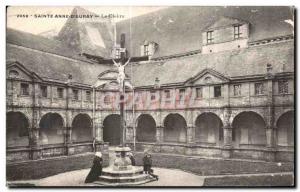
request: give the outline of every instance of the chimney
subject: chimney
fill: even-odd
[[[120,42],[121,48],[125,48],[125,35],[123,32],[121,35]]]

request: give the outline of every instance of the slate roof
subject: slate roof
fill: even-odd
[[[66,47],[59,41],[54,39],[49,39],[45,37],[24,32],[8,28],[6,30],[6,42],[9,43],[16,45],[34,49],[46,52],[64,56],[74,58],[79,58],[78,54],[77,53]]]
[[[266,64],[272,64],[274,73],[289,72],[294,72],[294,45],[292,41],[289,42],[283,42],[279,44],[273,44],[250,47],[245,49],[208,54],[200,54],[163,61],[157,62],[151,62],[143,64],[137,64],[132,67],[132,74],[130,65],[127,68],[127,72],[131,78],[133,85],[138,86],[147,86],[154,85],[155,78],[158,77],[161,85],[176,83],[185,83],[189,78],[193,77],[202,71],[208,68],[220,73],[231,78],[234,77],[239,77],[244,78],[244,76],[259,75],[266,75]],[[282,67],[284,63],[285,67]]]
[[[110,57],[113,44],[113,27],[111,21],[107,19],[98,18],[96,19],[69,18],[66,23],[60,31],[57,38],[66,46],[70,49],[79,54],[86,53],[91,55],[95,55],[100,56],[104,58],[108,58]],[[75,7],[72,11],[71,15],[96,15],[96,14],[88,11],[80,7]],[[100,46],[94,42],[97,40],[100,41],[104,47]],[[91,32],[89,31],[94,30]]]
[[[169,60],[144,62],[128,65],[126,69],[127,74],[131,77],[132,84],[135,86],[145,86],[154,85],[155,78],[158,77],[162,85],[176,83],[182,83],[206,69],[211,69],[230,78],[235,77],[242,77],[248,75],[261,75],[266,74],[266,64],[272,64],[274,73],[278,73],[283,72],[283,64],[285,64],[285,72],[294,72],[294,41],[289,41],[250,47],[245,49],[207,54],[204,55],[200,53],[190,56],[174,58]],[[52,40],[42,37],[10,29],[7,29],[7,60],[15,60],[22,64],[29,70],[34,72],[41,77],[45,79],[52,79],[67,82],[68,74],[72,74],[74,82],[91,85],[97,80],[99,74],[114,67],[112,65],[87,62],[82,59],[75,50],[68,48],[58,40]],[[212,25],[214,20],[218,20],[218,16],[214,16],[214,12],[199,12],[203,8],[195,7],[177,7],[170,8],[161,14],[154,13],[150,15],[133,19],[132,31],[133,29],[132,41],[137,42],[141,39],[147,34],[158,39],[148,39],[146,40],[158,42],[160,46],[160,54],[167,55],[177,52],[182,53],[188,50],[193,50],[199,46],[200,41],[193,40],[200,37],[199,26],[206,28]],[[291,33],[290,25],[280,20],[287,18],[289,8],[281,8],[277,7],[271,8],[258,7],[248,8],[249,7],[236,11],[236,14],[246,10],[258,10],[254,13],[261,15],[267,15],[260,12],[267,8],[269,17],[275,11],[277,16],[270,19],[270,23],[265,19],[257,24],[260,27],[253,27],[253,21],[250,21],[252,33],[251,39],[252,41],[273,36],[278,36],[287,35]],[[161,36],[152,25],[144,20],[150,19],[161,16],[161,20],[170,19],[174,19],[177,25],[163,26],[158,22],[156,27],[160,26]],[[208,8],[208,10],[217,12],[219,16],[228,8],[221,7],[215,8]],[[181,9],[187,9],[184,16],[176,16],[176,21],[173,16],[180,13]],[[199,16],[208,14],[214,18],[204,18]],[[257,16],[250,16],[251,19],[257,19]],[[199,17],[194,18],[196,12]],[[169,18],[166,13],[171,13]],[[191,17],[190,22],[186,17]],[[237,9],[234,6],[229,9]],[[194,22],[198,19],[198,25]],[[128,21],[125,21],[120,24],[122,25]],[[274,24],[276,19],[278,25]],[[243,17],[242,20],[248,20]],[[169,31],[173,33],[166,33]]]
[[[223,17],[227,17],[245,21],[250,23],[250,41],[254,41],[267,38],[286,35],[293,34],[293,29],[290,24],[284,22],[284,20],[293,19],[293,7],[236,7],[232,6],[226,7],[172,7],[133,18],[130,20],[119,21],[117,25],[118,39],[121,33],[126,33],[127,48],[131,54],[131,56],[140,56],[140,47],[146,39],[148,41],[153,41],[159,44],[158,52],[153,57],[158,57],[192,51],[201,49],[202,44],[201,33]]]
[[[12,60],[17,61],[23,65],[27,70],[35,72],[39,76],[44,79],[49,80],[57,80],[61,82],[66,82],[68,79],[68,74],[72,74],[73,78],[72,81],[76,83],[91,85],[95,83],[97,79],[99,74],[106,70],[111,69],[111,66],[94,63],[90,63],[78,60],[66,58],[30,49],[25,49],[21,47],[16,47],[7,43],[7,51],[6,56],[7,60]]]

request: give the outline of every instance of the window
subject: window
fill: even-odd
[[[87,101],[91,101],[91,92],[90,91],[86,91],[86,99]]]
[[[41,85],[40,88],[41,92],[41,96],[46,98],[47,96],[47,86]]]
[[[106,95],[104,98],[104,102],[105,104],[109,104],[110,102],[110,95]]]
[[[278,90],[279,94],[287,94],[288,92],[288,81],[286,80],[282,80],[278,82]]]
[[[155,100],[155,96],[156,98],[155,93],[157,92],[153,91],[150,91],[151,96],[151,100]]]
[[[73,100],[79,100],[78,90],[74,89],[73,90]]]
[[[185,95],[185,89],[180,89],[179,92],[179,100],[180,100],[184,99]]]
[[[241,84],[238,84],[233,86],[234,90],[233,88],[234,96],[240,96],[241,94]]]
[[[208,31],[207,34],[207,43],[210,44],[208,43],[213,43],[213,31]]]
[[[264,94],[264,88],[263,83],[255,83],[255,95],[260,95]]]
[[[197,89],[196,87],[196,98],[203,98],[203,93],[202,89],[203,91],[202,87],[198,87]]]
[[[25,83],[21,83],[21,95],[29,95],[29,84]]]
[[[164,93],[165,91],[165,95],[168,100],[171,96],[170,93],[170,90],[165,90]]]
[[[241,26],[242,25],[237,25],[235,26],[234,27],[234,39],[237,39],[241,37],[242,33],[241,32],[241,28],[240,30]]]
[[[144,56],[148,56],[149,54],[149,45],[144,45]]]
[[[57,97],[61,99],[63,98],[63,88],[57,88]]]
[[[214,97],[221,97],[221,86],[214,86]]]

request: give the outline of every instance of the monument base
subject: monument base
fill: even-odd
[[[132,150],[128,147],[116,147],[114,150],[116,154],[116,158],[113,163],[113,164],[108,167],[107,167],[102,170],[102,175],[99,177],[98,181],[94,182],[96,184],[108,186],[130,186],[143,184],[149,182],[157,180],[151,177],[153,176],[151,176],[143,173],[143,168],[138,166],[132,166],[128,153]]]

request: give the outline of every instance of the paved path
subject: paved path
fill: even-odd
[[[202,186],[205,178],[209,178],[214,177],[214,178],[227,177],[242,176],[269,175],[273,176],[274,175],[285,175],[292,174],[292,172],[270,173],[248,174],[226,175],[202,176],[200,176],[190,173],[176,169],[154,168],[155,174],[159,175],[159,180],[144,184],[144,186]],[[59,174],[45,178],[37,180],[15,181],[11,183],[26,183],[33,184],[37,186],[98,186],[94,184],[85,184],[84,181],[90,169],[84,169],[82,170],[72,171]]]
[[[159,175],[159,180],[144,184],[146,186],[202,186],[204,181],[204,177],[195,175],[195,174],[185,172],[180,170],[172,169],[157,168],[153,168],[155,172],[155,174]],[[80,170],[63,173],[37,180],[17,181],[11,183],[27,183],[34,184],[37,186],[92,186],[95,184],[85,184],[84,181],[90,169],[83,169],[85,170]]]

